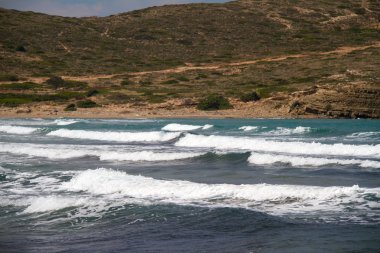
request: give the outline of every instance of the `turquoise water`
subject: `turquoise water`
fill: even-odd
[[[231,119],[135,119],[131,120],[45,119],[1,119],[0,124],[0,252],[376,252],[380,251],[380,128],[380,120],[335,120]]]

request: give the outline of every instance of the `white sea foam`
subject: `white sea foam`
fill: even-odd
[[[203,126],[202,129],[204,130],[209,129],[213,127],[213,125],[209,124],[207,124]]]
[[[1,125],[0,128],[0,132],[2,132],[10,134],[30,134],[38,130],[38,128],[28,127],[19,126],[5,125]]]
[[[206,154],[205,153],[195,152],[165,152],[143,151],[126,151],[122,150],[116,151],[108,151],[106,147],[101,147],[81,145],[51,145],[47,144],[43,145],[19,143],[21,144],[13,143],[0,143],[0,152],[6,152],[8,153],[26,155],[40,157],[45,157],[51,159],[67,159],[88,156],[97,156],[101,160],[130,161],[167,161],[191,158]]]
[[[254,126],[243,126],[239,128],[239,130],[248,131],[254,131],[258,129],[260,127]]]
[[[297,127],[293,129],[291,128],[277,127],[276,130],[269,131],[267,134],[276,135],[285,135],[302,134],[307,133],[311,131],[311,128],[309,127],[297,126]]]
[[[210,136],[187,134],[175,143],[176,146],[185,147],[197,147],[212,148],[226,150],[231,150],[238,149],[265,152],[286,153],[293,154],[316,155],[330,155],[353,156],[372,156],[378,158],[380,157],[380,145],[353,145],[337,143],[335,144],[326,144],[311,142],[313,143],[299,142],[287,142],[273,141],[254,138],[243,137],[221,136],[212,135]]]
[[[213,127],[213,125],[211,125],[207,124],[202,126],[200,125],[190,125],[182,124],[172,123],[163,127],[162,130],[167,131],[175,131],[173,132],[182,131],[190,131],[202,129],[203,130],[209,129]]]
[[[354,133],[347,136],[349,138],[364,138],[369,137],[380,136],[380,132],[356,132],[358,133]]]
[[[70,125],[79,122],[75,120],[65,119],[55,119],[53,123],[59,126],[61,126]]]
[[[66,159],[85,156],[90,154],[91,152],[84,150],[77,149],[73,146],[67,145],[39,145],[23,143],[0,143],[0,152],[5,152],[15,154],[27,155],[31,156],[44,157],[51,159]]]
[[[380,162],[376,161],[369,160],[349,159],[339,159],[319,158],[311,157],[293,156],[266,154],[252,153],[248,160],[251,164],[264,165],[276,163],[278,162],[291,164],[293,166],[321,166],[331,164],[347,165],[351,165],[356,164],[362,167],[380,168]]]
[[[124,142],[163,142],[171,140],[176,138],[180,136],[180,133],[170,133],[158,131],[146,132],[106,132],[94,131],[78,130],[58,129],[60,130],[52,131],[46,135],[52,136],[56,136],[66,138],[82,139],[95,140],[105,141]]]
[[[45,212],[57,210],[65,208],[70,207],[80,206],[88,203],[88,199],[84,198],[71,198],[59,196],[49,196],[47,197],[41,197],[33,198],[29,200],[30,204],[29,205],[24,211],[24,213],[28,213]]]
[[[327,187],[292,185],[280,185],[260,184],[244,185],[222,184],[208,184],[185,181],[173,180],[160,180],[142,176],[129,175],[123,172],[106,169],[100,169],[83,171],[69,181],[61,185],[61,190],[80,192],[84,191],[93,194],[97,196],[102,195],[107,198],[116,199],[127,201],[142,200],[147,201],[147,203],[171,203],[183,205],[203,205],[213,207],[223,206],[234,207],[238,207],[261,210],[276,214],[287,213],[306,213],[317,210],[324,211],[341,211],[348,206],[353,209],[362,209],[366,210],[370,201],[365,199],[365,196],[370,195],[380,197],[380,188],[361,188],[357,185],[350,187]],[[378,205],[378,203],[371,203],[371,205]]]

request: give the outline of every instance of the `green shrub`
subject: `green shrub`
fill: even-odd
[[[366,9],[364,8],[356,8],[355,7],[354,12],[359,15],[363,15],[366,14]]]
[[[134,82],[133,81],[128,79],[124,79],[121,83],[121,85],[126,86],[134,84]]]
[[[78,89],[87,87],[87,83],[85,82],[76,81],[72,80],[65,80],[58,76],[54,76],[50,78],[45,82],[45,83],[51,86],[56,89],[59,88],[76,88]]]
[[[178,42],[177,43],[187,46],[189,46],[193,45],[193,42],[191,40],[185,39],[180,39],[176,41]]]
[[[64,110],[65,111],[76,111],[77,109],[75,104],[70,104],[66,106]]]
[[[0,98],[0,105],[7,107],[16,107],[22,104],[33,102],[27,99],[19,98]]]
[[[153,95],[153,91],[149,90],[145,90],[143,94],[145,96],[152,96]]]
[[[67,88],[74,88],[78,89],[85,88],[88,86],[86,82],[77,81],[71,80],[64,80],[64,87]]]
[[[201,74],[203,73],[199,74],[198,75],[195,79],[199,80],[200,79],[208,78],[209,77],[205,74]]]
[[[177,80],[185,82],[188,82],[189,80],[187,77],[183,76],[179,76],[177,79]]]
[[[251,92],[246,94],[243,94],[240,98],[241,101],[244,102],[257,101],[261,99],[261,98],[256,91]]]
[[[162,82],[162,84],[178,84],[179,82],[178,81],[174,79],[172,79]]]
[[[200,101],[197,107],[197,109],[202,110],[221,110],[228,109],[232,108],[232,106],[229,102],[228,99],[220,95],[216,94],[212,94],[205,98]]]
[[[147,98],[148,102],[151,103],[164,103],[165,101],[165,96],[160,95],[156,95],[152,94],[153,95],[148,95]]]
[[[77,107],[80,108],[92,108],[100,106],[95,102],[91,100],[81,100],[83,101],[78,101],[77,103]]]
[[[10,104],[14,103],[21,104],[35,102],[53,101],[54,102],[66,101],[72,99],[81,99],[85,97],[84,94],[75,92],[58,92],[60,93],[52,94],[34,94],[12,93],[0,93],[0,104],[10,103]]]
[[[134,39],[144,41],[144,40],[148,41],[152,41],[157,39],[157,38],[151,35],[147,34],[139,34],[135,36],[134,35]]]
[[[63,87],[65,84],[65,80],[58,76],[54,76],[50,78],[46,81],[46,85],[47,84],[54,87],[56,89],[60,87]]]
[[[0,74],[0,81],[19,81],[19,79],[16,75],[8,74]]]
[[[0,84],[0,90],[27,90],[37,88],[39,85],[35,83],[30,82],[26,82],[24,83],[14,83]]]
[[[147,86],[152,84],[152,82],[148,80],[144,80],[139,82],[141,83],[139,84]]]
[[[261,98],[265,98],[270,97],[273,93],[280,92],[288,92],[296,90],[287,86],[268,86],[266,87],[265,87],[257,89],[257,93],[259,94]]]
[[[99,91],[95,89],[91,89],[93,90],[89,90],[86,95],[88,96],[86,97],[90,97],[95,96],[100,93],[99,92]]]
[[[16,51],[21,52],[26,52],[27,51],[25,47],[21,45],[20,45],[16,47]]]
[[[130,96],[127,95],[127,94],[116,92],[112,92],[114,93],[111,93],[106,97],[114,103],[123,104],[123,103],[127,103],[131,100]]]

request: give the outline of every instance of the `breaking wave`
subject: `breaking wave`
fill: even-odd
[[[311,129],[312,128],[308,127],[299,126],[293,129],[291,128],[277,127],[276,130],[269,131],[268,134],[275,135],[285,135],[302,134],[307,133],[311,131]]]
[[[30,200],[30,204],[24,211],[24,213],[29,213],[46,212],[51,211],[58,210],[69,207],[85,205],[89,201],[85,198],[71,198],[59,196],[50,196],[48,197],[41,197],[33,198]]]
[[[0,132],[2,132],[10,134],[30,134],[38,130],[39,128],[28,127],[20,126],[5,125],[1,125],[0,128]]]
[[[207,184],[176,180],[161,180],[148,177],[129,175],[124,172],[101,168],[100,169],[83,171],[76,175],[68,182],[62,183],[60,190],[79,192],[86,192],[94,195],[125,202],[144,201],[155,204],[160,203],[172,203],[182,205],[196,205],[212,207],[234,207],[265,211],[274,214],[297,213],[307,213],[311,211],[341,211],[348,207],[354,210],[370,210],[370,206],[379,206],[376,199],[380,197],[380,188],[361,188],[356,185],[349,187],[332,186],[328,187],[293,185],[281,185],[259,184],[244,185],[222,184]],[[373,201],[365,198],[369,195],[374,196]]]
[[[349,138],[358,138],[375,137],[380,137],[380,132],[356,132],[358,133],[354,133],[347,136]]]
[[[92,131],[78,130],[58,129],[60,130],[52,131],[46,135],[66,138],[81,139],[96,140],[103,141],[126,142],[163,142],[167,141],[172,140],[179,137],[181,133],[168,133],[159,131],[145,132],[108,132]]]
[[[349,159],[339,159],[319,158],[309,157],[280,155],[266,154],[252,153],[248,160],[251,164],[264,165],[276,163],[285,163],[290,164],[293,166],[321,166],[330,164],[347,165],[358,165],[361,167],[365,167],[380,168],[380,162],[376,161],[367,160]]]
[[[260,127],[254,126],[243,126],[239,128],[239,130],[248,131],[254,131],[258,129]]]
[[[61,126],[70,125],[79,122],[75,120],[63,119],[55,119],[53,123],[59,126]]]
[[[77,158],[87,156],[97,156],[101,160],[130,161],[167,161],[191,158],[206,154],[204,153],[186,152],[177,152],[173,153],[167,152],[139,151],[132,152],[130,151],[111,151],[96,149],[92,149],[88,146],[60,145],[48,145],[18,144],[14,144],[0,143],[0,152],[5,152],[15,154],[43,157],[51,159],[64,159]]]
[[[211,125],[207,124],[202,126],[200,125],[190,125],[182,124],[172,123],[163,127],[162,130],[167,131],[190,131],[202,129],[203,130],[209,129],[213,127],[213,125]]]
[[[259,139],[244,137],[218,136],[214,135],[207,136],[201,135],[187,134],[175,143],[176,146],[185,147],[205,147],[226,150],[232,150],[236,149],[241,150],[247,150],[265,152],[286,153],[293,154],[316,155],[330,155],[353,156],[373,156],[379,158],[380,156],[380,145],[354,145],[337,143],[335,144],[325,144],[313,142],[312,143],[302,142],[288,142],[274,141]]]

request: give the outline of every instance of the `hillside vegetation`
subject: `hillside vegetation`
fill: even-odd
[[[370,110],[369,117],[375,117],[380,112],[377,101],[380,76],[380,2],[376,0],[361,1],[343,0],[243,0],[220,4],[193,4],[156,7],[105,17],[71,18],[11,10],[0,9],[0,83],[0,104],[10,106],[39,102],[32,98],[27,98],[29,94],[44,94],[50,101],[60,104],[88,98],[86,94],[96,88],[96,95],[91,98],[100,104],[159,103],[177,99],[193,99],[182,104],[194,107],[198,100],[210,94],[219,94],[234,100],[256,91],[262,99],[275,98],[274,109],[285,107],[294,114],[312,113],[313,110],[290,110],[296,92],[306,90],[312,87],[328,86],[334,89],[356,84],[376,90],[366,100],[375,101],[350,109],[343,105],[340,110]],[[62,76],[71,85],[54,87],[44,82],[52,76]],[[340,104],[344,98],[334,97]],[[22,82],[42,84],[37,86]],[[15,82],[22,86],[10,86]],[[328,102],[321,100],[321,105]]]

